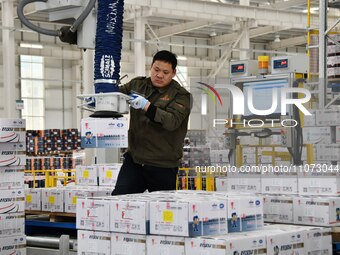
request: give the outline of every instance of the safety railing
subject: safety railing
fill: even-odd
[[[39,186],[43,186],[47,188],[50,187],[55,187],[57,186],[57,182],[59,179],[64,186],[71,182],[75,182],[76,178],[75,174],[76,170],[72,169],[65,169],[67,170],[58,169],[56,170],[26,170],[24,171],[25,175],[25,182],[29,182],[33,185],[28,185],[33,187],[34,188]],[[44,185],[37,185],[38,181],[43,181]]]

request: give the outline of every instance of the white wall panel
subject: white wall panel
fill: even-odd
[[[23,42],[27,41],[28,42],[33,42],[31,41],[37,42],[39,41],[39,37],[38,33],[32,32],[28,33],[22,33],[22,37],[21,41]],[[25,27],[25,29],[29,29],[27,28]]]
[[[122,44],[123,48],[129,50],[131,46],[131,43],[129,39],[133,38],[132,37],[131,34],[133,33],[127,32],[123,32],[123,37]]]
[[[188,56],[187,57],[191,56],[195,56],[196,52],[195,53],[195,48],[193,47],[184,47],[184,56]],[[185,45],[194,45],[195,43],[195,39],[187,38],[184,39]]]
[[[64,108],[69,109],[71,109],[73,106],[73,98],[72,89],[70,88],[66,88],[64,91],[63,96],[64,94]]]
[[[48,79],[47,84],[60,85],[61,88],[62,71],[61,69],[57,68],[45,68],[45,69],[44,77],[47,81]]]
[[[49,58],[45,58],[44,61],[45,68],[51,68],[60,69],[60,68],[62,64],[62,60],[58,59]]]
[[[207,48],[195,48],[197,58],[198,57],[204,57],[208,56],[208,52],[209,52]],[[206,40],[200,39],[196,39],[196,44],[201,45],[208,45],[208,41]]]
[[[176,54],[181,56],[182,54],[183,56],[184,48],[183,46],[182,46],[171,46],[171,50]],[[183,45],[184,43],[183,39],[178,37],[174,37],[172,38],[171,39],[171,43],[177,44],[179,45]]]
[[[59,89],[46,89],[45,92],[45,108],[50,109],[62,110],[62,91]]]
[[[61,43],[60,39],[56,37],[52,36],[49,36],[41,34],[39,35],[40,37],[40,41],[46,43],[54,43],[56,42]],[[56,29],[61,27],[62,26],[58,26],[51,24],[44,24],[44,28],[52,30],[56,30]]]
[[[74,123],[73,119],[73,115],[71,110],[68,110],[64,112],[64,127],[65,129],[70,128],[76,128],[80,129],[80,123]]]
[[[45,129],[63,129],[63,113],[59,110],[49,110],[45,112]]]

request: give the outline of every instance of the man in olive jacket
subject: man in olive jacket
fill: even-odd
[[[176,70],[177,62],[176,55],[168,51],[163,50],[156,53],[153,59],[150,73],[150,77],[138,77],[133,79],[128,83],[120,87],[120,92],[131,96],[130,103],[131,108],[130,115],[130,124],[128,136],[128,150],[124,155],[125,158],[119,174],[115,189],[113,190],[112,195],[137,193],[141,193],[145,191],[172,190],[176,189],[176,177],[178,170],[179,161],[182,156],[183,143],[187,130],[188,120],[192,103],[192,99],[191,94],[177,83],[173,78],[176,74]]]

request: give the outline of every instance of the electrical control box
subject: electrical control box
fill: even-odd
[[[272,57],[271,60],[271,74],[290,73],[307,73],[308,71],[308,57],[309,56],[305,55],[300,54],[302,55],[290,56],[280,56]]]
[[[292,147],[292,131],[291,129],[293,128],[284,128],[280,130],[280,145],[284,147]]]
[[[259,74],[258,67],[258,61],[256,60],[242,60],[238,61],[231,61],[230,64],[230,77],[242,77],[258,75]]]

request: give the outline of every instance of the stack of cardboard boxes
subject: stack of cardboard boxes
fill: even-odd
[[[245,186],[249,187],[250,183],[254,187],[259,187],[254,190],[254,192],[263,196],[264,200],[264,221],[269,222],[307,225],[318,226],[340,226],[340,197],[337,196],[340,194],[340,176],[335,167],[331,171],[331,166],[327,169],[319,169],[314,165],[305,165],[291,170],[291,172],[262,172],[261,174],[255,173],[239,173],[237,174],[231,173],[226,177],[216,177],[216,183],[217,191],[232,192],[236,190],[240,191],[240,187]],[[243,178],[239,179],[240,174]]]
[[[26,255],[26,241],[24,228],[25,224],[25,208],[24,185],[24,167],[26,160],[26,148],[25,141],[26,137],[25,132],[25,120],[19,119],[0,119],[0,254],[17,254]]]
[[[128,254],[132,251],[136,254],[148,255],[161,254],[193,254],[195,247],[196,238],[206,236],[223,236],[228,239],[229,233],[242,233],[263,228],[262,198],[248,195],[240,196],[229,194],[206,192],[184,191],[177,192],[159,192],[100,198],[94,198],[78,199],[77,206],[78,248],[80,253],[88,251],[90,242],[93,249],[104,254]]]
[[[228,193],[189,191],[179,191],[175,192],[159,192],[111,197],[79,199],[77,205],[78,253],[89,251],[112,255],[125,254],[149,255],[164,254],[178,254],[182,255],[211,254],[217,255],[234,254],[330,254],[332,247],[330,229],[326,228],[286,225],[263,225],[263,206],[261,197],[247,194],[239,195]]]
[[[76,186],[72,186],[49,188],[31,188],[25,189],[26,203],[26,210],[35,211],[61,212],[72,213],[76,213],[76,202],[78,198],[105,196],[109,196],[114,188],[121,165],[122,164],[115,164],[96,165],[86,166],[80,165],[76,167]]]
[[[308,117],[304,124],[303,132],[304,140],[304,144],[313,144],[315,148],[314,158],[316,163],[324,164],[328,164],[332,162],[340,161],[340,109],[336,108],[332,109],[324,109],[311,111],[312,115]]]

